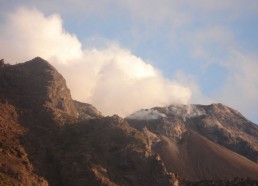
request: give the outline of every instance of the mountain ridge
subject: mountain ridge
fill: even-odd
[[[214,181],[227,180],[231,183],[244,181],[248,183],[247,176],[254,180],[258,180],[258,166],[255,162],[258,150],[258,127],[235,110],[221,104],[215,104],[207,106],[197,105],[186,106],[182,105],[171,105],[167,107],[156,107],[152,109],[143,109],[141,113],[137,112],[126,118],[122,118],[116,115],[107,117],[103,116],[94,106],[73,100],[64,78],[57,71],[52,65],[39,56],[29,61],[21,64],[11,65],[6,64],[1,61],[0,72],[0,184],[9,185],[115,185],[185,185],[189,183],[201,184],[203,179]],[[236,177],[243,178],[242,180],[229,181]],[[143,117],[143,120],[138,120],[139,116]]]
[[[245,118],[237,111],[219,103],[220,104],[202,105],[172,105],[165,107],[156,107],[149,109],[143,109],[125,118],[131,126],[140,130],[150,131],[156,138],[156,143],[152,144],[156,152],[161,155],[168,170],[179,173],[179,176],[186,177],[187,180],[197,181],[201,178],[210,179],[214,176],[221,178],[228,179],[234,177],[238,177],[237,169],[241,175],[245,175],[247,171],[253,176],[249,176],[257,179],[258,139],[257,141],[258,126]],[[239,169],[233,166],[230,172],[226,168],[219,170],[219,168],[215,169],[215,167],[224,167],[226,163],[228,168],[235,164],[241,165],[242,159],[240,155],[245,159],[244,163],[248,167],[253,167],[255,171],[249,168],[242,171],[244,165]],[[203,163],[194,165],[192,162],[199,162],[199,156],[204,156]],[[198,172],[197,167],[205,166]],[[212,149],[217,149],[215,157]],[[188,153],[193,155],[189,161]],[[209,169],[204,174],[201,170]],[[232,173],[236,171],[233,175],[229,175],[228,172]],[[179,163],[177,162],[189,162],[187,163]],[[188,146],[182,149],[184,145]],[[193,145],[195,148],[191,149]],[[206,151],[210,152],[208,155]]]

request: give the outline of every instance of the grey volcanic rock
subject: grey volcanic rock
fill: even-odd
[[[211,179],[215,178],[220,179],[231,179],[235,177],[250,177],[258,180],[258,165],[256,164],[258,151],[258,126],[244,118],[240,113],[222,104],[214,104],[210,105],[171,105],[167,107],[157,107],[150,109],[141,110],[131,115],[126,118],[130,125],[141,131],[148,131],[148,136],[153,136],[149,140],[151,143],[151,147],[154,152],[159,153],[169,171],[176,172],[182,177],[190,180]]]
[[[207,114],[206,116],[200,119],[196,122],[193,120],[188,122],[188,126],[192,126],[195,131],[215,142],[235,152],[244,156],[252,161],[257,162],[258,158],[258,126],[245,118],[242,114],[235,110],[224,105],[220,104],[214,104],[205,107]]]
[[[77,116],[82,119],[87,119],[91,118],[100,117],[102,116],[101,112],[99,111],[93,106],[91,104],[79,102],[80,101],[74,101],[75,108],[77,109],[79,115]]]

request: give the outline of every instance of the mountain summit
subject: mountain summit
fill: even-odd
[[[43,59],[39,57],[33,59],[24,63],[19,64],[15,65],[5,65],[1,68],[0,79],[0,97],[14,104],[19,108],[32,111],[39,117],[45,118],[49,114],[56,119],[64,120],[69,118],[77,118],[84,113],[79,113],[75,106],[79,106],[77,102],[73,101],[70,94],[70,90],[67,88],[65,79],[57,71],[53,66]],[[89,108],[89,112],[95,116],[97,114]],[[66,121],[59,121],[60,124]],[[96,109],[92,107],[93,110],[97,110]]]
[[[258,126],[245,118],[238,112],[222,104],[213,104],[211,105],[171,105],[167,107],[157,107],[150,109],[141,110],[127,117],[126,119],[132,127],[136,128],[141,131],[145,131],[151,144],[153,151],[159,154],[168,170],[172,172],[176,172],[181,176],[189,180],[214,179],[212,178],[229,179],[236,177],[247,177],[258,178],[258,167],[257,163],[258,155]]]
[[[258,149],[258,127],[236,111],[222,104],[202,105],[171,105],[167,107],[158,107],[140,110],[124,119],[118,116],[105,117],[93,106],[87,103],[82,103],[72,99],[64,78],[59,74],[55,68],[42,58],[37,57],[24,63],[13,65],[6,64],[1,59],[0,68],[0,185],[74,185],[110,185],[161,186],[193,184],[198,185],[213,183],[227,183],[232,185],[242,183],[257,183],[258,177],[258,167],[257,163]],[[201,180],[206,180],[204,184]]]

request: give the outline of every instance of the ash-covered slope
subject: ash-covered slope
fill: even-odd
[[[0,185],[60,185],[64,186],[99,185],[162,185],[166,186],[174,183],[176,179],[174,175],[167,172],[162,161],[160,160],[158,155],[152,154],[151,150],[147,144],[147,139],[144,134],[128,125],[127,122],[117,116],[109,117],[103,117],[99,111],[89,104],[79,102],[72,100],[64,79],[47,61],[38,57],[30,61],[21,64],[13,65],[4,64],[2,60],[0,66]]]
[[[240,113],[228,107],[220,104],[205,105],[173,105],[166,107],[158,107],[150,109],[141,110],[127,117],[126,120],[134,127],[141,131],[144,131],[149,138],[150,145],[153,151],[159,153],[166,166],[169,171],[176,172],[181,176],[189,180],[214,179],[231,179],[235,177],[250,177],[258,180],[258,167],[257,163],[258,141],[258,126],[244,118]]]

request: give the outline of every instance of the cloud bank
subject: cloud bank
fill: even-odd
[[[121,48],[118,44],[111,44],[104,49],[88,48],[82,46],[81,43],[75,35],[68,33],[63,29],[61,18],[57,15],[46,16],[37,10],[33,9],[19,8],[13,13],[7,15],[4,24],[1,25],[0,42],[0,54],[8,62],[13,63],[26,61],[36,56],[40,56],[46,59],[60,71],[66,79],[74,99],[91,103],[106,115],[117,114],[124,116],[142,108],[147,108],[155,106],[162,106],[175,103],[187,104],[191,96],[191,90],[174,80],[164,78],[159,71],[142,59],[132,54],[129,50]]]

